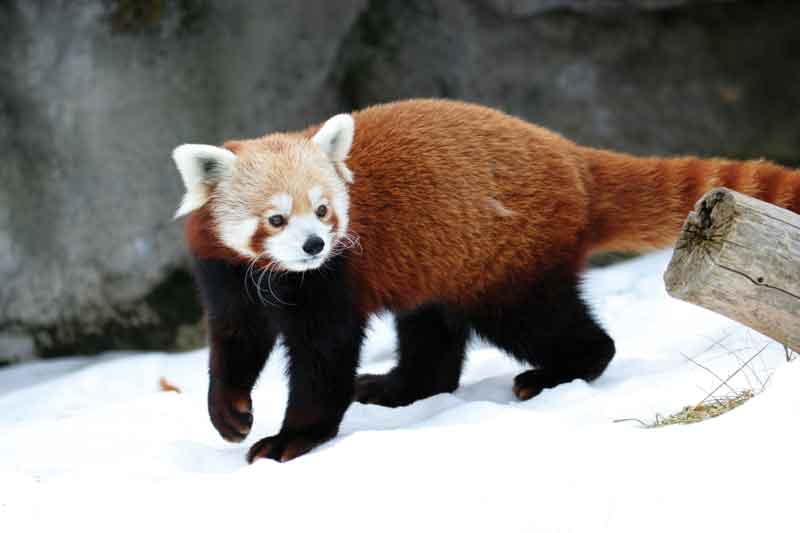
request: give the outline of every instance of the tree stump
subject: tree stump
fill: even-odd
[[[670,263],[664,275],[667,292],[672,296],[712,310],[742,323],[786,345],[796,352],[800,352],[800,215],[742,194],[723,188],[717,188],[710,191],[699,200],[685,222]]]

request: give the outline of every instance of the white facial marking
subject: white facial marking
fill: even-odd
[[[302,271],[317,268],[322,265],[329,255],[332,246],[333,236],[331,232],[332,226],[321,222],[314,214],[306,214],[291,217],[288,223],[281,232],[267,239],[267,250],[271,257],[287,270],[294,271]],[[324,247],[318,254],[311,256],[302,249],[308,238],[316,235],[324,241]]]
[[[308,193],[308,197],[312,206],[312,207],[316,207],[324,203],[323,200],[323,194],[321,186],[315,186],[310,189]]]
[[[293,204],[293,198],[289,194],[285,193],[281,193],[276,195],[271,198],[271,203],[275,209],[276,212],[284,215],[288,215],[291,213]]]
[[[221,222],[219,228],[220,238],[225,245],[246,256],[256,256],[255,252],[251,249],[251,240],[255,232],[258,227],[259,221],[258,217],[250,217],[240,222],[236,223],[228,221]]]
[[[334,190],[331,199],[331,206],[337,217],[337,237],[341,238],[346,235],[349,222],[349,194],[345,186],[340,182],[340,187]]]

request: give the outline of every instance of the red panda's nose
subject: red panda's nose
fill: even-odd
[[[323,240],[318,236],[312,234],[305,242],[301,248],[308,254],[313,256],[319,253],[324,248],[325,244]]]

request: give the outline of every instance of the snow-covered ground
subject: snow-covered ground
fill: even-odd
[[[589,532],[800,531],[797,515],[800,429],[800,362],[787,363],[782,347],[715,314],[669,298],[660,278],[670,255],[664,251],[623,265],[591,272],[585,285],[589,299],[617,342],[618,355],[604,376],[594,383],[572,382],[521,404],[512,397],[511,380],[520,367],[494,348],[473,343],[460,389],[398,409],[355,404],[348,411],[338,438],[309,454],[286,464],[263,460],[249,467],[243,458],[251,443],[279,428],[286,395],[280,353],[274,354],[254,393],[255,423],[249,439],[239,445],[225,443],[206,418],[206,350],[178,355],[120,354],[21,365],[0,371],[0,530],[5,531],[203,531],[222,527],[269,531],[582,531]],[[636,422],[613,422],[626,417],[649,421],[701,400],[719,384],[712,372],[724,378],[769,343],[768,347],[730,383],[732,387],[761,389],[761,382],[771,376],[764,392],[730,413],[695,425],[645,429]],[[376,320],[365,348],[362,370],[375,373],[391,367],[394,336],[389,320]],[[161,376],[182,389],[182,394],[158,391]]]

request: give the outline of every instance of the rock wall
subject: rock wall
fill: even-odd
[[[682,2],[687,8],[657,11],[618,11],[604,15],[587,15],[563,11],[524,16],[515,13],[540,13],[536,6],[564,6],[675,5],[678,1],[567,0],[459,2],[406,0],[370,3],[374,8],[363,14],[344,54],[342,85],[353,106],[428,93],[490,104],[550,127],[579,142],[643,154],[692,153],[733,157],[770,157],[785,161],[800,161],[800,128],[791,113],[800,106],[800,2]]]
[[[693,153],[734,157],[766,157],[790,163],[800,161],[800,68],[800,4],[791,1],[569,0],[355,0],[319,1],[87,0],[81,2],[10,0],[0,3],[0,75],[0,154],[0,361],[107,349],[188,347],[203,338],[196,325],[201,315],[188,274],[179,225],[170,219],[182,192],[168,154],[181,142],[215,143],[231,137],[255,136],[271,130],[296,128],[343,110],[410,96],[444,96],[486,103],[543,124],[581,142],[639,153]]]
[[[0,2],[0,74],[0,150],[5,156],[0,172],[0,358],[9,359],[116,348],[170,348],[196,339],[186,327],[199,321],[200,312],[185,266],[180,224],[171,220],[183,188],[170,159],[171,148],[183,142],[215,143],[234,136],[255,136],[269,130],[296,127],[342,108],[330,75],[337,59],[337,44],[347,35],[365,4],[359,1],[317,2],[314,10],[295,0],[263,2],[143,1],[17,1]]]

